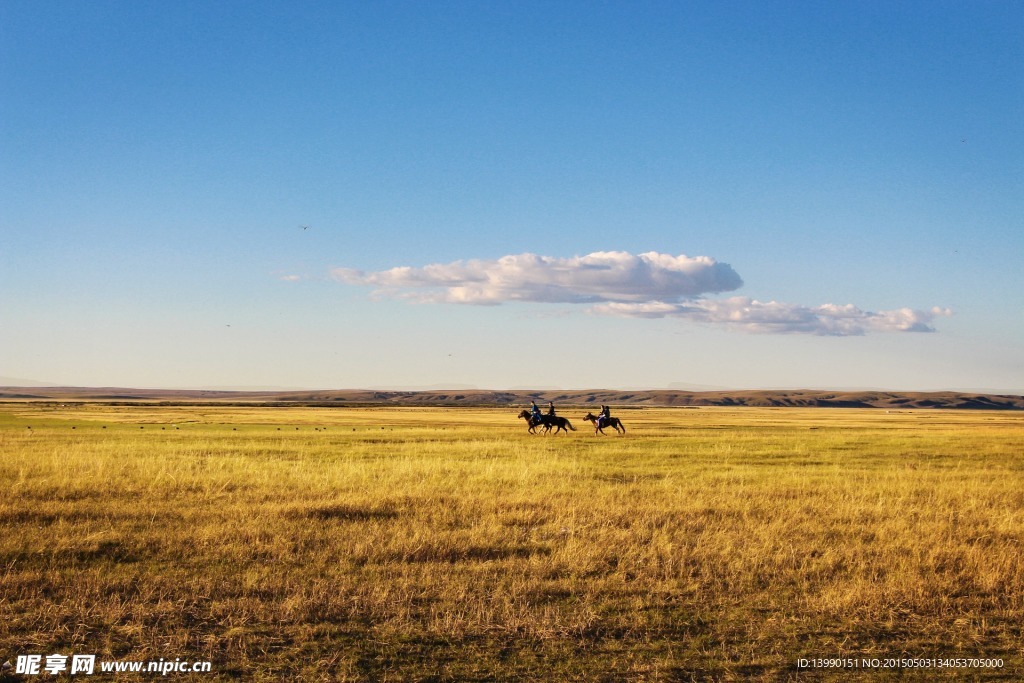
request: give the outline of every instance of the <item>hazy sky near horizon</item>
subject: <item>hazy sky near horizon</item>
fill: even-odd
[[[156,387],[647,387],[973,389],[1024,394],[1024,14],[1019,2],[154,2],[6,2],[0,9],[0,376],[69,385]]]

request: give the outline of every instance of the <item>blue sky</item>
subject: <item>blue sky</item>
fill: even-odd
[[[19,2],[0,3],[0,305],[0,376],[77,385],[158,387],[259,386],[347,388],[376,386],[581,387],[875,387],[906,390],[976,389],[1024,393],[1024,13],[1017,2],[565,2],[307,3]]]

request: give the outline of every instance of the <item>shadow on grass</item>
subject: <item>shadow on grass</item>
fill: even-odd
[[[388,553],[375,559],[381,562],[389,563],[393,562],[414,564],[419,563],[444,563],[453,564],[465,562],[484,562],[517,559],[526,559],[536,556],[546,556],[551,554],[551,549],[545,546],[528,545],[492,546],[469,545],[464,547],[436,545],[424,545],[410,551]]]
[[[53,562],[91,565],[103,561],[121,564],[139,563],[146,555],[135,548],[118,541],[108,540],[56,548],[48,552],[13,551],[0,555],[0,564],[11,565],[17,564],[27,567],[37,566],[41,563],[48,564]]]
[[[324,521],[332,521],[355,522],[375,520],[385,520],[397,518],[400,514],[392,508],[381,506],[365,506],[337,503],[290,510],[285,513],[287,517],[294,519],[312,519]]]

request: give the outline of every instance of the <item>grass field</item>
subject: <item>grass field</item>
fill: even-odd
[[[0,405],[0,659],[13,662],[18,654],[84,653],[117,660],[210,660],[213,673],[168,675],[177,681],[515,681],[817,680],[830,674],[796,667],[800,658],[1002,658],[1002,668],[905,670],[847,669],[843,678],[887,679],[1018,680],[1024,675],[1024,415],[1019,413],[816,409],[643,409],[615,411],[629,431],[625,436],[595,436],[579,410],[563,410],[579,431],[564,437],[531,436],[510,409],[371,409]]]

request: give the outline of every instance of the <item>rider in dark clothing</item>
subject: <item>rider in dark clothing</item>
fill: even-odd
[[[555,409],[553,405],[553,402],[549,402],[549,405],[547,415],[550,417],[555,417],[556,415]]]
[[[602,405],[599,413],[598,420],[598,426],[602,427],[607,424],[610,419],[610,408],[606,405]]]

